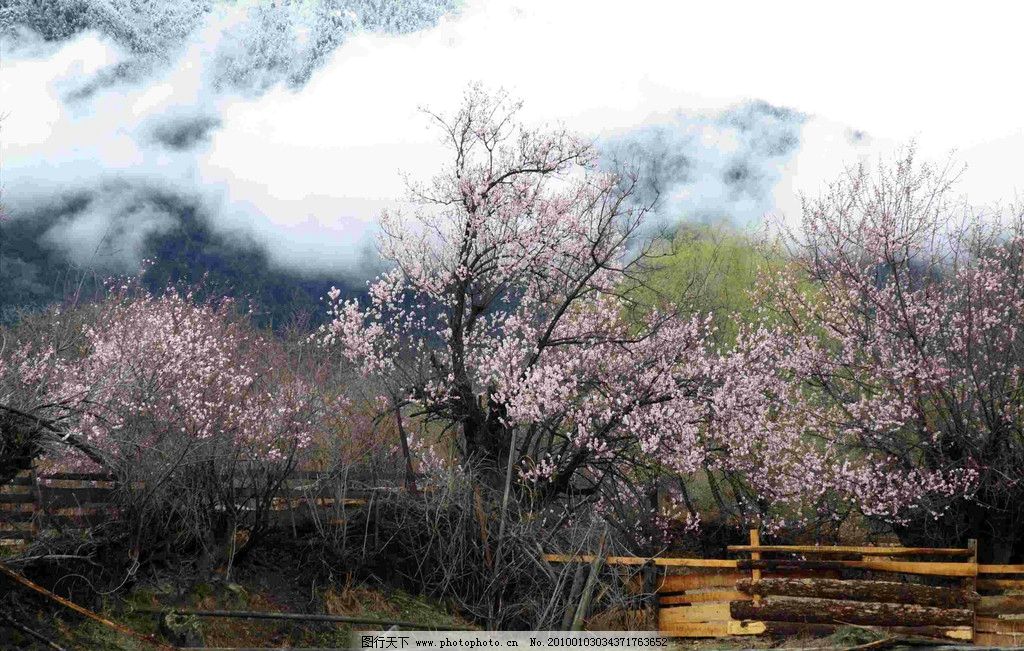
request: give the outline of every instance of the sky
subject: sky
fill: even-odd
[[[471,81],[502,88],[524,101],[524,119],[533,124],[561,123],[611,150],[627,142],[679,160],[664,219],[728,218],[744,226],[770,215],[797,219],[800,193],[815,194],[847,165],[887,158],[914,140],[923,159],[967,165],[959,190],[977,205],[1012,201],[1024,188],[1017,171],[1024,169],[1024,85],[1019,83],[1024,2],[704,2],[569,0],[468,0],[409,30],[355,29],[296,83],[267,74],[227,84],[225,72],[273,66],[266,53],[278,45],[254,37],[252,5],[218,7],[154,57],[104,32],[88,32],[51,44],[24,35],[1,44],[0,96],[5,116],[0,133],[0,188],[13,218],[54,220],[41,237],[73,258],[89,258],[112,236],[120,242],[114,260],[133,265],[147,234],[171,227],[176,217],[151,196],[173,195],[198,207],[220,231],[265,246],[275,263],[290,269],[360,274],[377,214],[403,197],[402,173],[425,180],[436,170],[445,153],[418,108],[451,111]],[[280,51],[297,61],[309,59],[301,25]],[[145,60],[135,74],[112,75],[118,65]],[[75,192],[86,198],[84,207],[65,208]],[[164,132],[185,138],[176,146]]]

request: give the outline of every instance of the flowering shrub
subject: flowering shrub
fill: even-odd
[[[72,416],[69,405],[63,404],[54,391],[54,373],[61,355],[73,348],[78,338],[77,330],[80,325],[58,312],[42,316],[26,317],[18,330],[0,328],[0,485],[7,483],[21,470],[30,466],[55,438],[64,438],[66,424]]]
[[[266,528],[274,500],[287,477],[318,436],[328,417],[345,408],[344,401],[327,393],[319,363],[303,366],[287,354],[281,341],[256,331],[231,303],[197,303],[193,295],[170,289],[159,295],[149,295],[132,281],[110,288],[108,296],[98,304],[64,314],[47,314],[48,330],[21,345],[2,365],[8,392],[4,397],[5,412],[12,407],[9,398],[18,397],[21,411],[45,426],[46,439],[37,441],[35,453],[46,449],[41,465],[48,471],[106,471],[119,479],[118,512],[135,550],[200,548],[207,563],[220,562],[237,529],[248,530],[248,545],[255,544]]]
[[[159,296],[146,295],[125,284],[100,305],[95,322],[85,325],[82,334],[83,356],[58,362],[52,395],[80,412],[70,433],[106,467],[135,462],[136,458],[164,445],[181,443],[216,455],[225,446],[245,459],[280,462],[309,445],[313,423],[308,403],[311,388],[302,378],[289,376],[270,366],[280,354],[272,340],[257,335],[243,320],[233,317],[231,303],[196,305],[193,295],[170,290]],[[80,455],[59,460],[61,465],[89,462]]]

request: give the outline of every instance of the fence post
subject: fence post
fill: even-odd
[[[575,613],[570,629],[572,631],[582,631],[585,623],[585,619],[591,603],[594,590],[596,587],[604,557],[605,533],[602,533],[598,544],[598,550],[590,566],[590,570],[582,591],[580,601],[576,609]]]
[[[656,630],[658,626],[658,614],[659,608],[658,589],[659,569],[650,559],[643,565],[642,574],[642,592],[645,596],[646,602],[646,610],[647,621],[653,622],[653,626]]]
[[[756,547],[760,545],[759,529],[754,528],[749,531],[749,543],[752,547]],[[752,569],[751,574],[752,583],[756,584],[760,581],[762,573],[760,569]],[[757,551],[753,551],[750,556],[752,561],[761,560],[761,553]],[[753,602],[755,605],[759,605],[761,601],[760,595],[755,594],[753,597]]]
[[[972,599],[970,603],[970,607],[972,612],[971,627],[971,642],[975,640],[976,634],[977,606],[978,602]],[[977,569],[977,539],[968,539],[967,548],[973,552],[968,561],[974,564],[975,569]],[[977,591],[977,571],[973,576],[967,577],[964,581],[964,586],[968,591],[973,593]]]
[[[33,460],[29,469],[31,485],[30,489],[33,495],[32,512],[32,516],[30,526],[30,531],[33,540],[37,539],[39,532],[39,518],[43,515],[42,500],[42,495],[37,468],[37,462]]]

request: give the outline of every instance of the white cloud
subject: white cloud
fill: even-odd
[[[797,189],[812,192],[857,157],[879,155],[915,137],[925,157],[942,158],[955,147],[969,168],[963,189],[980,203],[1013,196],[1024,158],[1017,30],[1024,21],[1024,4],[1006,3],[881,2],[870,0],[850,5],[816,2],[695,2],[572,0],[476,0],[431,29],[398,36],[364,33],[348,37],[299,90],[280,84],[256,96],[214,85],[220,38],[244,15],[218,12],[168,64],[153,64],[143,76],[96,86],[94,77],[130,55],[96,33],[83,35],[59,47],[32,45],[5,52],[0,83],[6,114],[2,143],[4,199],[14,210],[68,189],[109,186],[112,177],[170,189],[193,197],[223,233],[243,232],[263,243],[276,263],[301,269],[355,270],[378,211],[402,196],[401,170],[421,179],[434,171],[445,153],[416,107],[454,109],[468,81],[503,87],[526,101],[525,117],[533,122],[558,121],[595,137],[608,136],[685,111],[692,125],[726,108],[755,98],[808,113],[796,155],[764,158],[773,167],[767,201],[721,196],[727,189],[717,180],[736,145],[736,134],[726,128],[705,129],[698,149],[705,176],[676,189],[676,200],[698,212],[778,210],[793,215]],[[153,134],[195,123],[196,133],[180,133],[189,145],[175,150]],[[871,136],[856,143],[847,136],[851,126]],[[69,98],[90,83],[99,90],[78,99]]]

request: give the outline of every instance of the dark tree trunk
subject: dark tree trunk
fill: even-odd
[[[31,468],[33,460],[41,454],[41,430],[39,425],[19,415],[5,411],[0,411],[0,487],[9,483],[22,471]]]
[[[922,516],[894,529],[902,544],[910,546],[936,546],[965,547],[969,539],[978,539],[978,558],[981,563],[1007,564],[1024,561],[1024,491],[1016,501],[1003,495],[998,498],[986,492],[984,486],[975,500],[963,500],[955,503],[937,520],[930,516]],[[991,508],[990,504],[998,504],[997,508]]]

